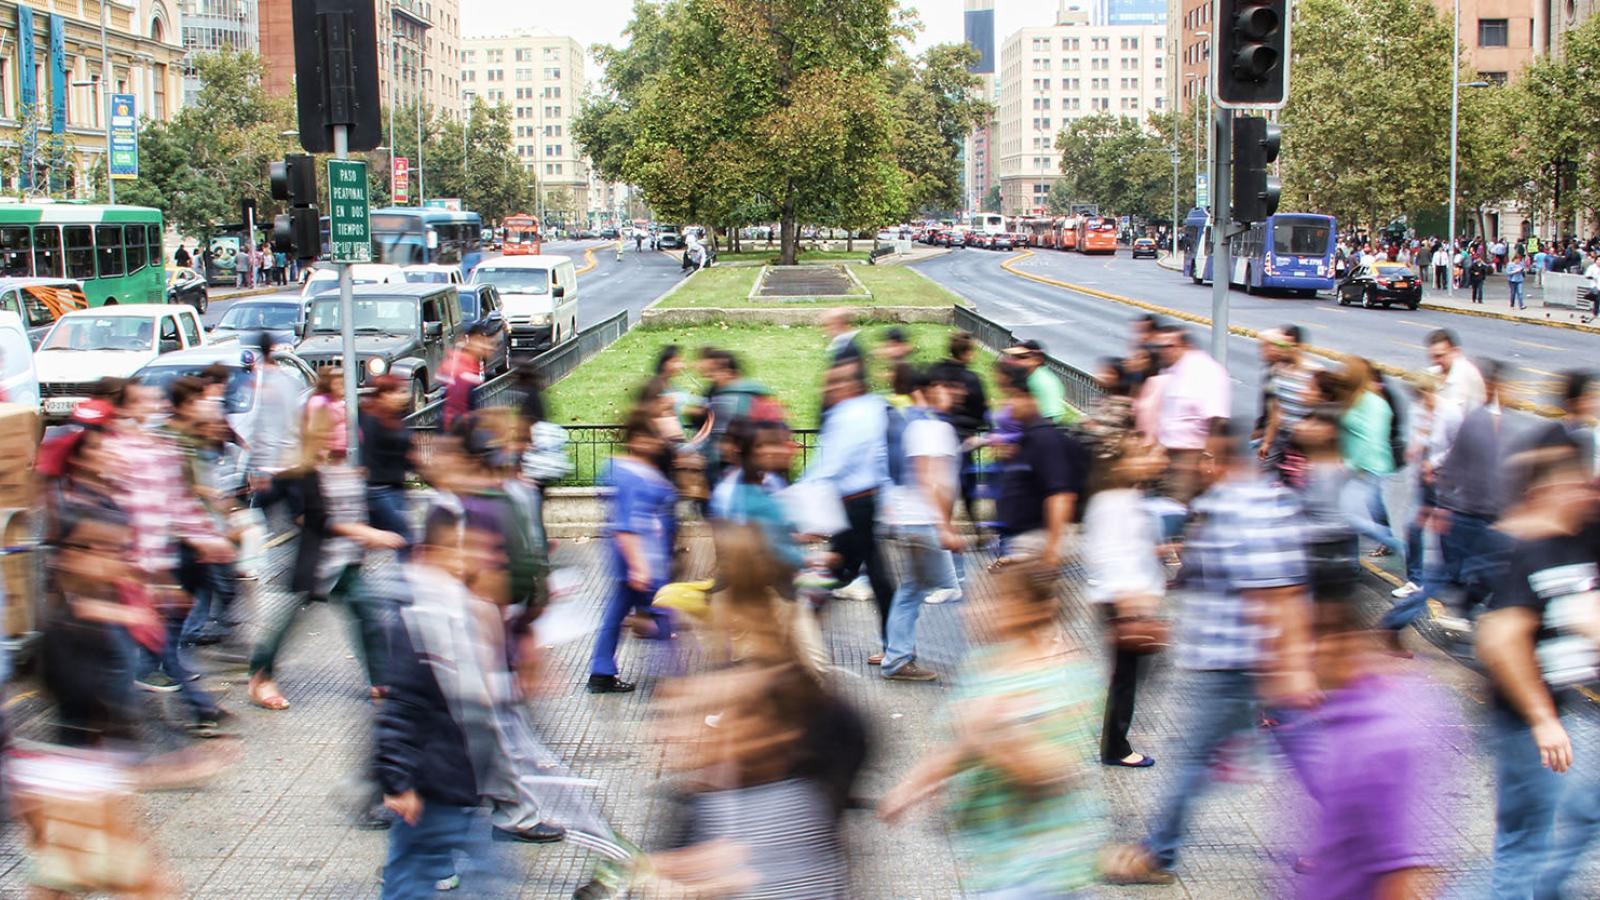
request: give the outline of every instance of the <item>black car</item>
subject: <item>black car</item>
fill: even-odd
[[[1411,267],[1402,263],[1380,260],[1370,264],[1358,265],[1335,286],[1340,306],[1355,303],[1367,308],[1382,306],[1387,308],[1398,304],[1414,311],[1421,305],[1423,288],[1422,281]]]
[[[486,375],[491,377],[508,371],[511,363],[509,335],[504,319],[498,292],[493,284],[464,284],[456,286],[464,328],[469,328],[481,321],[486,323],[496,347],[485,363]]]
[[[443,386],[436,378],[447,353],[465,331],[456,285],[392,283],[355,286],[354,291],[354,331],[358,385],[386,373],[411,381],[412,409],[422,408]],[[320,292],[312,299],[305,334],[294,353],[315,369],[342,365],[340,301],[337,289]]]
[[[166,302],[170,304],[184,304],[192,306],[197,312],[203,315],[208,309],[209,301],[206,279],[192,268],[174,267],[168,269],[168,278],[166,290]]]
[[[306,307],[297,293],[284,293],[270,296],[241,299],[233,303],[210,331],[210,341],[237,339],[248,342],[259,339],[250,336],[271,333],[275,344],[295,344],[304,329]]]

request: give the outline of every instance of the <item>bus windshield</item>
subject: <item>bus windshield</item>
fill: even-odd
[[[427,262],[425,237],[421,218],[406,215],[374,213],[371,217],[371,231],[373,239],[374,261],[402,266]]]
[[[548,293],[549,273],[547,269],[537,268],[495,268],[480,266],[474,276],[475,283],[494,285],[501,294],[541,295]]]
[[[418,319],[418,304],[412,298],[354,298],[354,332],[408,334],[415,332]],[[310,321],[312,331],[322,333],[335,333],[341,330],[340,306],[338,297],[318,298],[312,308]]]
[[[1278,256],[1325,256],[1329,249],[1330,224],[1327,219],[1308,217],[1275,217],[1273,221],[1273,251]]]

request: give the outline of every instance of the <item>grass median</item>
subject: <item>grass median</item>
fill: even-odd
[[[856,262],[865,263],[869,255],[868,250],[803,250],[798,256],[798,262]],[[738,252],[720,251],[717,257],[719,263],[734,262],[751,262],[767,264],[775,264],[781,255],[775,245],[769,249],[763,248],[742,250]]]
[[[943,307],[966,304],[960,297],[913,269],[906,267],[853,266],[850,270],[872,295],[846,298],[803,298],[749,297],[760,271],[760,267],[734,267],[714,266],[689,276],[690,281],[657,304],[657,308],[695,308],[734,309],[849,306],[914,306]]]

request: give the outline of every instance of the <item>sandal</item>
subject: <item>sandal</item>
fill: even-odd
[[[270,680],[251,684],[248,690],[248,698],[252,705],[271,711],[283,711],[289,708],[290,704]]]

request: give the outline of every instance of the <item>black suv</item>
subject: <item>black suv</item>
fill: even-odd
[[[355,351],[358,361],[358,383],[364,384],[379,375],[390,374],[411,381],[412,409],[421,409],[442,386],[435,379],[447,353],[465,331],[456,284],[395,284],[357,285],[353,290]],[[317,370],[342,364],[340,305],[337,288],[317,293],[311,302],[303,337],[295,352],[302,360]]]

